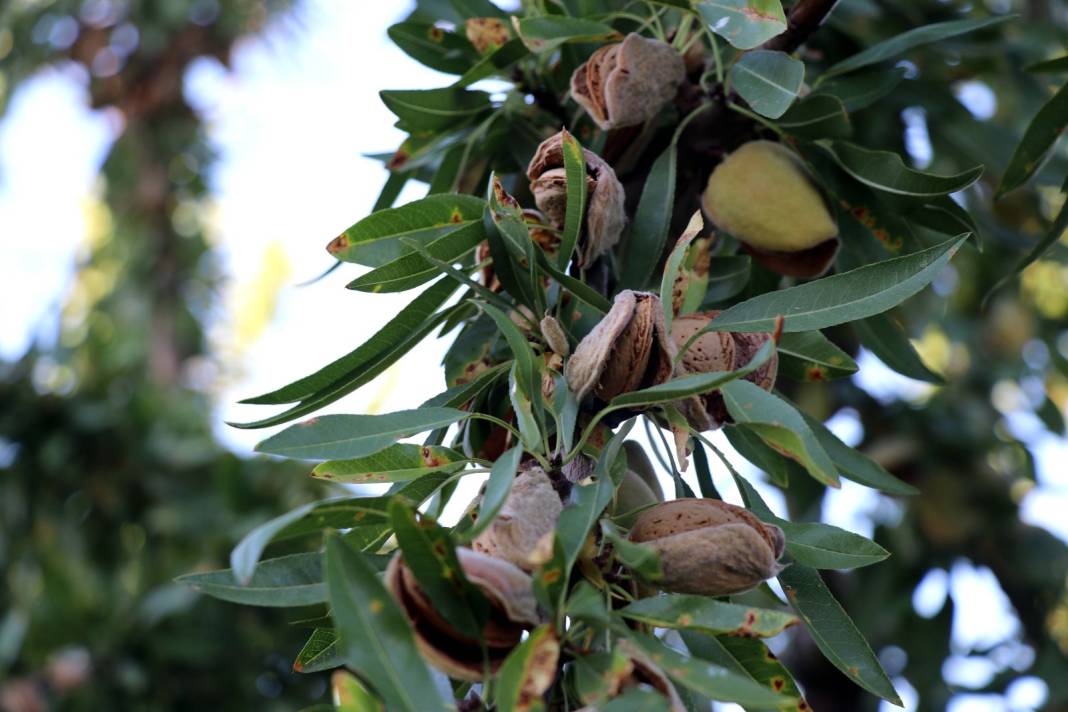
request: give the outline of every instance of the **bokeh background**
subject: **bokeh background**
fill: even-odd
[[[373,334],[410,295],[363,295],[343,290],[354,275],[351,264],[307,285],[332,265],[324,243],[371,209],[387,172],[373,155],[392,151],[404,137],[376,96],[379,89],[436,87],[450,80],[411,60],[386,40],[386,28],[411,13],[410,3],[339,0],[6,0],[0,10],[0,709],[22,712],[50,709],[299,709],[327,699],[327,679],[296,674],[289,668],[307,633],[293,613],[240,607],[202,598],[171,581],[182,572],[225,567],[231,545],[257,523],[332,491],[296,466],[252,455],[252,446],[266,433],[231,429],[224,422],[260,416],[235,402],[308,374]],[[788,501],[771,485],[760,488],[778,513],[807,514],[877,539],[895,555],[885,564],[832,578],[831,584],[875,647],[910,709],[966,711],[1068,709],[1068,443],[1063,432],[1068,383],[1068,273],[1065,240],[981,311],[977,300],[1059,207],[1059,156],[1030,189],[979,216],[997,249],[957,261],[903,317],[926,365],[950,379],[943,388],[902,377],[862,350],[859,374],[828,399],[812,388],[795,395],[840,435],[925,492],[913,501],[893,500],[847,482],[839,492],[801,491]],[[988,10],[1020,12],[1003,55],[980,65],[947,52],[941,64],[906,64],[906,88],[879,109],[870,129],[892,133],[919,167],[950,150],[1003,167],[1019,134],[1044,97],[1044,79],[1021,77],[1015,43],[1055,47],[1068,30],[1062,2],[987,2]],[[378,412],[413,407],[444,387],[439,364],[445,345],[429,340],[367,387],[329,408],[331,412]],[[839,21],[880,39],[892,29],[869,21],[885,12],[900,29],[971,8],[963,3],[842,1]],[[797,640],[790,650],[815,709],[875,709]],[[952,86],[950,103],[927,104],[925,81]],[[426,188],[409,182],[398,203],[420,197]],[[739,468],[760,482],[763,475],[739,460]]]

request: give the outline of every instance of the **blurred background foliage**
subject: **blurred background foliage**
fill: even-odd
[[[239,458],[214,441],[211,406],[199,384],[205,360],[205,322],[216,298],[220,278],[194,208],[204,197],[212,158],[202,123],[183,95],[184,70],[198,57],[211,56],[225,63],[235,40],[258,30],[272,13],[289,11],[285,4],[257,1],[78,2],[8,2],[0,11],[0,101],[46,65],[74,62],[87,70],[92,107],[114,107],[123,123],[101,169],[102,201],[91,208],[91,234],[64,308],[55,348],[33,349],[17,362],[0,365],[0,572],[0,708],[20,712],[49,709],[102,710],[294,709],[323,696],[325,680],[291,672],[291,657],[303,639],[282,614],[270,609],[240,609],[200,597],[171,580],[181,572],[223,566],[235,539],[259,522],[310,498],[310,485],[289,465]]]
[[[182,95],[182,73],[200,55],[226,60],[234,41],[290,7],[260,0],[119,1],[115,0],[12,1],[0,6],[0,102],[46,65],[73,62],[86,67],[92,104],[119,110],[123,127],[101,171],[105,187],[90,243],[64,311],[58,344],[0,367],[0,709],[186,709],[209,703],[215,709],[294,709],[324,695],[323,679],[291,673],[289,664],[306,636],[279,614],[203,599],[170,583],[177,573],[224,566],[230,546],[251,526],[311,498],[300,468],[230,454],[212,438],[211,403],[197,384],[206,349],[204,335],[220,278],[193,208],[204,196],[212,159],[201,121]],[[1063,55],[1068,37],[1068,4],[1059,0],[905,1],[842,0],[825,27],[803,48],[806,59],[847,54],[920,25],[961,17],[1016,12],[1019,18],[974,41],[940,43],[902,62],[904,80],[878,104],[853,114],[858,144],[907,152],[918,166],[947,174],[981,162],[988,166],[984,179],[965,196],[984,236],[985,251],[964,251],[931,290],[896,311],[927,366],[945,377],[946,384],[873,389],[870,379],[798,385],[787,393],[812,414],[855,416],[863,431],[859,447],[924,492],[919,498],[871,501],[876,540],[894,554],[882,565],[829,576],[829,582],[899,684],[912,687],[918,710],[943,710],[963,692],[1001,693],[1023,675],[1038,676],[1048,688],[1041,708],[1068,711],[1068,548],[1057,536],[1020,520],[1020,505],[1039,477],[1027,432],[1045,431],[1063,439],[1068,384],[1068,246],[1064,239],[983,305],[987,290],[1043,235],[1061,206],[1068,164],[1062,147],[1029,185],[994,202],[994,189],[1028,122],[1066,77],[1022,71],[1030,63]],[[934,586],[961,564],[989,568],[1020,621],[1010,634],[964,648],[954,640],[952,597],[917,606],[913,592]],[[867,710],[877,704],[851,685],[798,634],[785,653],[815,710]],[[809,478],[796,475],[785,492],[792,518],[819,517],[825,494]],[[946,680],[949,661],[978,664],[992,673],[977,691]],[[853,353],[860,349],[851,331],[831,334]],[[1067,462],[1051,472],[1063,488]],[[844,215],[843,235],[862,225]]]

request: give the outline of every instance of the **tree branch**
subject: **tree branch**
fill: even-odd
[[[792,7],[787,18],[788,28],[782,33],[764,43],[761,49],[776,50],[791,53],[800,47],[819,27],[837,4],[839,0],[798,0]]]

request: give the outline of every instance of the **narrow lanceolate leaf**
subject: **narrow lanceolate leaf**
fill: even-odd
[[[794,703],[795,699],[772,691],[749,678],[730,671],[724,668],[684,654],[669,647],[654,637],[628,630],[627,636],[678,684],[713,700],[736,703],[748,707],[781,709]]]
[[[631,227],[626,248],[627,259],[623,261],[620,283],[623,288],[642,289],[649,280],[666,243],[674,203],[677,159],[677,146],[673,141],[655,160],[646,179]]]
[[[488,388],[511,368],[512,362],[508,361],[489,368],[481,372],[471,380],[448,389],[424,402],[420,407],[444,407],[465,409],[466,405]]]
[[[848,76],[841,76],[820,84],[815,95],[830,95],[839,98],[847,111],[854,112],[869,107],[892,92],[902,81],[906,72],[904,68],[894,67],[893,68],[872,70]]]
[[[258,444],[255,451],[296,459],[324,460],[358,458],[380,451],[402,438],[450,425],[469,416],[463,411],[447,408],[427,408],[376,415],[325,415],[290,427]]]
[[[812,708],[802,699],[800,690],[788,670],[768,648],[764,642],[758,639],[725,635],[714,636],[683,630],[680,634],[691,654],[749,678],[762,685],[796,698],[798,702],[782,709],[791,712],[810,712]]]
[[[776,123],[782,129],[796,137],[808,140],[827,138],[843,138],[851,135],[852,127],[846,107],[841,99],[831,94],[815,94],[800,100],[786,111]]]
[[[373,686],[375,692],[385,700],[387,709],[403,712],[422,712],[426,710],[447,710],[452,706],[442,698],[426,665],[418,651],[407,619],[379,579],[377,571],[356,551],[337,537],[327,539],[325,558],[325,572],[331,610],[347,665]]]
[[[176,581],[190,586],[197,591],[230,602],[246,605],[278,607],[296,607],[317,604],[326,600],[326,591],[323,584],[322,559],[320,553],[301,553],[263,561],[254,567],[252,574],[244,584],[238,580],[231,568],[203,573],[188,574],[180,577]]]
[[[703,19],[715,33],[723,37],[734,47],[745,50],[752,49],[786,30],[787,24],[780,0],[699,0],[694,7]]]
[[[784,114],[796,98],[804,80],[805,68],[803,63],[780,51],[755,50],[745,53],[731,68],[729,74],[731,85],[756,113],[776,120]]]
[[[944,379],[926,366],[900,325],[889,314],[879,314],[851,323],[862,346],[870,351],[891,369],[907,377],[936,384],[944,384]]]
[[[741,380],[727,383],[720,390],[729,413],[735,422],[748,428],[761,437],[767,445],[800,463],[817,480],[831,487],[839,487],[840,483],[833,463],[808,426],[799,412],[784,400],[748,381]]]
[[[378,93],[383,102],[401,121],[408,131],[440,131],[452,127],[473,117],[491,107],[489,96],[486,92],[467,90],[455,87],[446,87],[437,89],[421,90],[385,90]]]
[[[662,277],[660,288],[660,298],[663,306],[666,328],[669,333],[674,316],[673,309],[675,284],[691,243],[700,234],[704,224],[700,211],[696,211],[691,217],[683,233],[678,239],[667,260]]]
[[[387,33],[391,40],[410,57],[430,68],[449,74],[463,74],[475,62],[475,53],[469,41],[460,34],[447,31],[431,23],[415,22],[401,22],[388,28]]]
[[[509,495],[523,454],[523,447],[516,446],[503,453],[493,465],[482,499],[475,525],[467,532],[467,536],[472,539],[476,537],[492,523]]]
[[[425,515],[417,515],[414,509],[402,500],[393,498],[389,506],[390,521],[405,564],[412,573],[420,588],[434,603],[435,610],[449,625],[470,638],[478,638],[489,615],[489,604],[484,595],[468,581],[456,555],[456,546],[448,529],[441,527],[431,518]]]
[[[844,443],[822,423],[802,412],[806,422],[836,465],[840,473],[846,478],[890,494],[905,495],[919,495],[919,490],[889,473],[880,465],[862,453]]]
[[[352,384],[363,381],[362,374],[367,370],[378,368],[375,373],[380,372],[383,361],[393,362],[414,345],[411,341],[412,336],[457,289],[457,285],[449,279],[443,279],[423,292],[377,332],[355,350],[329,364],[315,373],[269,393],[240,401],[244,404],[273,405],[297,402],[333,390],[345,393],[351,392]]]
[[[532,712],[545,710],[543,696],[555,680],[560,654],[560,642],[550,625],[544,625],[532,631],[527,638],[508,655],[495,677],[495,700],[497,709],[518,712]]]
[[[454,473],[463,468],[467,460],[463,454],[445,446],[423,446],[412,444],[395,444],[377,453],[360,458],[328,461],[317,465],[310,475],[315,478],[350,484],[389,482],[406,482],[436,472]]]
[[[982,175],[984,168],[981,164],[956,175],[942,176],[909,168],[898,154],[892,152],[872,150],[844,141],[832,141],[823,144],[841,168],[858,181],[877,190],[900,195],[931,197],[950,194],[962,190],[972,184]]]
[[[867,691],[898,706],[902,704],[889,678],[863,636],[845,611],[831,593],[816,569],[794,563],[779,573],[778,579],[790,601],[818,647],[825,657],[850,679]]]
[[[774,331],[777,316],[785,315],[784,332],[811,331],[875,315],[890,309],[918,292],[935,278],[966,241],[968,235],[962,235],[922,251],[872,264],[801,285],[760,295],[739,304],[721,313],[711,324],[713,329],[729,331]]]
[[[329,244],[326,250],[339,260],[378,267],[412,252],[399,241],[402,236],[422,242],[430,242],[468,222],[480,220],[485,205],[484,201],[474,196],[451,194],[437,194],[397,207],[378,211],[354,224]]]
[[[1068,122],[1068,84],[1066,84],[1040,109],[1030,123],[1005,172],[996,193],[996,198],[1026,183],[1042,165]]]
[[[1059,241],[1061,237],[1068,228],[1068,199],[1066,199],[1044,236],[1036,244],[1013,268],[1007,275],[1000,279],[988,293],[988,297],[1006,283],[1013,279],[1031,264],[1040,258]],[[1062,191],[1068,194],[1068,181]]]
[[[293,663],[294,672],[311,673],[318,672],[338,667],[344,664],[337,635],[333,629],[327,628],[315,628]]]
[[[711,372],[680,377],[652,387],[619,395],[610,402],[609,406],[611,410],[668,403],[691,396],[708,392],[752,373],[768,361],[775,350],[774,340],[770,339],[765,342],[748,363],[738,369],[728,372]]]
[[[578,242],[585,215],[587,195],[587,184],[585,159],[582,146],[565,128],[562,132],[562,146],[566,177],[566,208],[565,221],[557,261],[560,269],[565,269]]]
[[[858,370],[858,366],[852,358],[818,331],[784,333],[779,344],[779,365],[780,373],[794,380],[801,381],[824,381],[850,376]]]
[[[787,488],[789,484],[791,471],[796,463],[770,447],[755,433],[742,426],[736,425],[729,425],[723,429],[724,434],[734,449],[743,457],[759,469],[766,473],[771,481],[780,487]]]
[[[763,609],[728,603],[704,596],[677,594],[667,594],[638,600],[621,609],[619,613],[626,618],[639,621],[660,628],[690,629],[712,634],[728,634],[746,636],[768,637],[777,635],[788,627],[798,623],[798,619],[790,613],[768,609]]]
[[[1034,63],[1025,67],[1025,71],[1032,73],[1058,73],[1068,71],[1068,56],[1065,56]]]
[[[335,704],[330,712],[384,712],[382,703],[357,676],[345,670],[335,670],[331,677],[331,694]]]
[[[823,77],[827,78],[852,71],[891,59],[913,48],[986,28],[1006,21],[1014,17],[1006,15],[998,17],[942,22],[919,27],[874,45],[855,55],[833,65],[824,72]]]
[[[273,541],[284,540],[319,532],[324,529],[346,529],[371,524],[376,530],[386,522],[385,512],[390,497],[345,497],[309,503],[270,520],[254,528],[232,550],[230,560],[235,575],[242,583],[250,580],[264,549]],[[403,497],[416,506],[428,497],[440,486],[447,476],[442,473],[433,473],[416,480],[403,484],[391,496]],[[368,537],[368,543],[376,540],[382,535],[376,534]]]
[[[540,382],[537,378],[537,366],[532,348],[517,326],[500,309],[488,304],[482,304],[481,307],[494,322],[500,332],[504,335],[515,360],[513,366],[513,370],[516,375],[516,384],[532,402],[535,396],[540,394]]]
[[[398,292],[415,288],[439,276],[440,272],[435,266],[419,253],[409,252],[374,269],[349,283],[346,288],[367,292]],[[481,221],[474,221],[448,232],[427,244],[426,249],[434,258],[449,263],[455,262],[469,253],[486,238]]]
[[[787,550],[796,562],[819,569],[850,569],[862,567],[883,561],[889,556],[889,552],[874,542],[860,535],[827,524],[806,522],[798,523],[778,519],[774,521],[783,529],[787,542]]]
[[[548,52],[566,42],[601,42],[613,39],[620,39],[620,35],[611,26],[595,21],[558,15],[547,15],[540,17],[532,17],[515,20],[514,24],[518,33],[528,48],[533,52]]]

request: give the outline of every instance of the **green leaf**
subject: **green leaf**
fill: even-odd
[[[341,652],[336,632],[330,628],[315,628],[293,663],[293,671],[304,673],[314,673],[339,667],[344,664],[344,658]]]
[[[493,320],[499,330],[505,337],[514,358],[513,368],[517,385],[533,403],[536,394],[540,401],[540,381],[537,377],[538,370],[533,351],[527,339],[509,317],[493,305],[485,304],[479,304],[485,313]]]
[[[467,533],[468,539],[474,539],[490,525],[496,517],[511,491],[523,453],[522,446],[516,446],[503,453],[492,466],[475,524]]]
[[[819,443],[799,412],[784,400],[748,381],[740,380],[725,384],[720,390],[728,411],[735,422],[748,428],[761,437],[768,446],[798,462],[817,480],[831,487],[839,487],[840,483],[832,461]]]
[[[851,323],[861,344],[870,351],[891,369],[907,377],[936,384],[944,384],[944,379],[927,367],[902,329],[889,314],[879,314]]]
[[[870,150],[845,141],[820,142],[843,170],[860,182],[875,189],[894,194],[931,197],[949,194],[962,190],[972,184],[982,175],[984,167],[980,165],[958,174],[943,176],[908,168],[899,155],[891,152]]]
[[[577,298],[593,308],[602,314],[606,313],[611,309],[612,303],[602,295],[584,282],[570,276],[553,266],[543,251],[535,250],[538,268]]]
[[[818,570],[795,562],[782,570],[777,577],[785,592],[790,603],[798,614],[817,646],[828,660],[864,689],[899,706],[901,702],[888,677],[862,635],[823,582]],[[758,494],[742,477],[734,476],[748,507],[765,521],[781,521],[772,514]]]
[[[567,42],[599,42],[622,39],[620,35],[610,26],[596,21],[559,15],[546,15],[539,17],[529,17],[518,20],[517,25],[518,32],[523,41],[532,52],[548,52]]]
[[[601,520],[601,529],[606,540],[612,544],[613,552],[616,560],[646,581],[653,582],[660,580],[663,575],[659,554],[653,547],[638,543],[632,542],[620,534],[615,525],[606,519]]]
[[[495,17],[501,19],[506,19],[508,15],[490,0],[448,0],[463,19],[482,17]]]
[[[795,609],[817,646],[827,659],[850,679],[867,691],[898,706],[903,705],[887,675],[865,639],[848,615],[828,589],[817,570],[795,563],[779,573],[778,578],[791,604]]]
[[[176,580],[202,593],[230,602],[247,605],[275,607],[296,607],[318,604],[326,600],[326,591],[323,584],[322,559],[320,553],[301,553],[262,561],[253,568],[252,575],[247,578],[245,583],[239,582],[232,569],[226,569],[180,576]]]
[[[349,283],[346,288],[367,292],[396,292],[408,290],[424,284],[440,275],[440,271],[418,252],[409,252],[370,271]],[[474,221],[448,232],[426,245],[427,251],[434,257],[442,261],[450,263],[455,262],[470,252],[486,238],[481,221]]]
[[[919,490],[895,477],[867,456],[844,443],[821,422],[802,411],[803,417],[820,443],[834,462],[842,476],[864,485],[892,494],[909,496],[919,494]]]
[[[455,82],[454,87],[467,87],[480,80],[496,75],[501,75],[519,60],[530,54],[529,48],[518,38],[512,38],[503,45],[483,56]]]
[[[1068,56],[1063,56],[1030,64],[1023,69],[1030,73],[1056,73],[1068,71]]]
[[[675,285],[689,248],[694,239],[699,236],[704,226],[704,222],[698,209],[691,217],[683,233],[679,238],[668,257],[662,276],[660,287],[660,297],[665,319],[665,329],[670,333],[674,314],[673,306]]]
[[[666,242],[674,205],[677,161],[677,144],[673,141],[655,160],[645,181],[626,245],[627,259],[622,261],[621,288],[642,289],[649,280],[663,251]]]
[[[453,628],[470,638],[478,639],[491,611],[484,595],[468,581],[456,555],[456,546],[448,529],[439,526],[433,519],[425,515],[417,515],[413,508],[399,498],[393,498],[389,505],[389,517],[405,564],[412,573],[421,589],[434,604],[435,610]]]
[[[406,54],[427,67],[449,74],[462,74],[470,68],[476,57],[470,42],[462,35],[445,30],[430,23],[408,21],[395,24],[388,28],[387,33],[391,40]]]
[[[847,110],[841,99],[831,94],[815,94],[806,97],[789,108],[776,122],[779,128],[796,137],[807,140],[826,138],[844,138],[851,135],[852,127]]]
[[[749,462],[767,474],[771,481],[783,488],[788,487],[792,460],[791,460],[764,443],[760,436],[744,427],[736,425],[730,425],[724,428],[724,433],[733,448]]]
[[[786,19],[780,0],[701,0],[694,5],[697,11],[713,32],[723,37],[737,49],[748,50],[758,46],[787,29]]]
[[[296,459],[324,460],[358,458],[380,451],[402,438],[450,425],[466,418],[469,414],[456,409],[444,408],[425,408],[377,415],[326,415],[291,426],[258,444],[255,451]]]
[[[561,645],[550,625],[543,625],[530,632],[524,641],[510,652],[495,676],[494,698],[496,709],[518,712],[544,712],[545,706],[541,696],[552,684],[556,677]]]
[[[837,97],[849,112],[859,111],[872,105],[895,90],[905,76],[905,68],[895,67],[890,69],[878,69],[847,76],[837,77],[829,81],[821,83],[812,96],[829,95]]]
[[[689,629],[711,634],[728,634],[744,636],[771,637],[779,634],[788,627],[798,623],[798,619],[789,613],[728,603],[705,596],[681,594],[665,594],[635,601],[618,611],[623,617],[641,622],[658,628]]]
[[[748,255],[734,256],[726,256],[716,255],[711,258],[706,292],[702,305],[702,310],[708,309],[715,304],[735,296],[743,290],[749,282],[751,271],[751,259]]]
[[[798,699],[797,703],[784,708],[790,712],[810,712],[812,708],[801,700],[800,690],[787,669],[768,648],[764,642],[758,639],[724,635],[715,637],[691,631],[682,630],[680,634],[691,654],[752,679],[756,682]]]
[[[435,89],[421,90],[383,90],[379,94],[383,102],[403,123],[406,129],[413,131],[442,131],[472,118],[491,107],[489,94],[479,91],[471,91],[456,87],[444,87]]]
[[[686,655],[667,646],[654,637],[631,631],[627,631],[627,638],[632,641],[677,683],[704,696],[717,701],[732,702],[748,707],[783,708],[796,701],[792,698],[778,694],[758,684],[752,680],[721,667]]]
[[[331,676],[331,694],[335,704],[331,712],[384,712],[381,700],[374,696],[363,682],[356,676],[346,670],[337,670]]]
[[[669,699],[659,692],[646,688],[634,687],[626,690],[618,696],[611,699],[599,708],[600,712],[670,712],[671,708]]]
[[[396,444],[374,454],[354,459],[327,461],[316,466],[310,475],[315,478],[350,484],[389,482],[405,482],[436,472],[455,473],[462,469],[468,461],[463,454],[445,446],[421,446],[413,444]]]
[[[418,651],[406,617],[380,580],[376,571],[359,553],[335,536],[327,539],[325,558],[325,572],[331,610],[347,665],[372,684],[390,711],[413,712],[450,709],[451,704],[441,697],[426,665]]]
[[[610,402],[608,409],[613,410],[673,402],[694,395],[706,393],[754,372],[769,360],[775,349],[774,340],[768,339],[745,366],[730,372],[710,372],[683,376],[652,387],[618,395]]]
[[[443,407],[464,409],[464,406],[473,400],[493,384],[497,379],[510,370],[513,361],[507,361],[488,368],[480,372],[471,380],[448,389],[424,402],[420,407]]]
[[[558,265],[561,270],[565,269],[577,244],[585,217],[587,196],[587,176],[585,158],[582,146],[566,129],[562,129],[562,148],[566,177],[566,198],[565,221],[557,259]]]
[[[824,523],[792,522],[778,519],[774,522],[782,528],[787,540],[787,550],[797,563],[819,569],[852,569],[870,565],[885,560],[890,553],[874,542],[862,536]]]
[[[381,210],[370,215],[351,226],[328,246],[328,251],[339,260],[356,263],[371,267],[379,267],[412,252],[400,242],[401,236],[429,243],[469,222],[480,220],[486,203],[478,197],[454,194],[435,194],[399,207]]]
[[[420,294],[383,327],[355,350],[326,366],[315,373],[267,394],[240,401],[244,404],[274,405],[321,398],[324,393],[332,392],[337,399],[370,380],[369,374],[377,375],[413,347],[427,332],[425,326],[435,312],[456,290],[456,284],[444,278]],[[262,427],[254,423],[239,427]]]
[[[1043,164],[1068,122],[1068,83],[1059,89],[1050,100],[1041,107],[1028,126],[1005,171],[996,193],[995,199],[1025,184]]]
[[[763,294],[741,303],[721,313],[710,325],[713,329],[727,331],[766,332],[774,330],[777,315],[785,316],[784,332],[811,331],[872,316],[890,309],[918,292],[937,276],[968,238],[965,234],[922,251],[872,264],[793,287]]]
[[[796,381],[825,381],[850,376],[858,371],[858,366],[850,356],[829,340],[819,331],[784,333],[778,346],[780,358],[779,365],[780,373]]]
[[[823,79],[842,74],[891,59],[913,48],[993,26],[1014,18],[1008,15],[1004,16],[943,22],[931,24],[913,29],[872,46],[848,58],[833,65],[824,72]]]
[[[742,55],[732,66],[729,72],[730,84],[755,112],[772,119],[778,119],[784,114],[796,98],[803,84],[805,71],[804,64],[781,51],[753,50]]]
[[[250,583],[263,551],[269,543],[277,537],[279,533],[291,525],[301,520],[324,502],[312,502],[296,508],[257,527],[244,536],[231,552],[230,561],[234,575],[242,585]]]
[[[605,593],[593,586],[589,581],[585,579],[576,584],[566,603],[566,612],[569,617],[603,627],[609,625],[609,615],[605,599]]]

